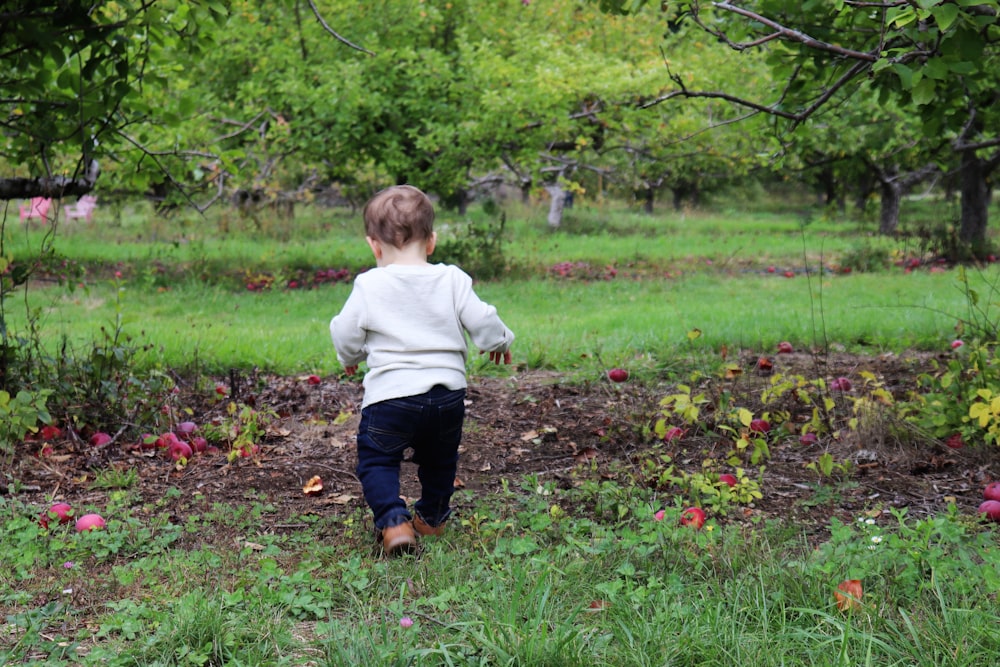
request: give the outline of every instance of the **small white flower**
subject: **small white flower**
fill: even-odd
[[[876,545],[881,543],[883,539],[881,535],[875,535],[871,537],[871,541]]]
[[[876,522],[873,518],[869,518],[865,520],[865,523],[868,525],[874,525]]]

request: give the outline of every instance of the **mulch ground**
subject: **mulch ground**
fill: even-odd
[[[110,490],[93,487],[97,471],[111,467],[139,472],[140,506],[155,504],[179,517],[217,503],[240,505],[251,499],[267,502],[275,509],[268,515],[274,529],[294,529],[303,514],[337,515],[352,512],[364,505],[355,473],[354,437],[362,394],[360,383],[327,378],[314,385],[299,377],[259,377],[245,380],[255,393],[243,395],[258,408],[276,413],[257,457],[228,461],[224,453],[199,454],[181,468],[156,451],[139,451],[115,442],[97,450],[73,438],[51,443],[52,454],[38,457],[39,442],[19,445],[8,473],[0,478],[0,495],[15,496],[44,510],[52,500],[63,500],[76,507],[104,507]],[[506,479],[513,490],[527,474],[566,487],[584,478],[627,480],[654,443],[640,433],[651,426],[666,387],[650,387],[631,382],[615,384],[600,376],[587,382],[550,372],[514,371],[507,377],[474,377],[470,380],[466,425],[457,484],[477,497],[495,493]],[[819,534],[833,515],[847,521],[872,508],[906,508],[911,516],[938,513],[953,502],[970,515],[978,508],[986,482],[1000,478],[1000,460],[996,448],[968,446],[955,450],[933,440],[891,437],[891,429],[865,428],[840,439],[822,438],[815,445],[803,446],[794,435],[775,438],[760,483],[764,498],[720,521],[775,517],[793,521]],[[790,354],[774,356],[774,372],[826,378],[849,377],[860,387],[862,371],[874,373],[896,396],[913,389],[916,373],[927,369],[931,357]],[[681,468],[698,471],[705,456],[725,457],[718,440],[692,435],[659,447]],[[824,480],[806,466],[828,450],[837,462],[851,461],[850,476]],[[746,375],[735,380],[755,394],[754,384],[765,386],[755,367],[757,357],[749,354],[741,361]],[[198,406],[192,420],[203,424],[224,416],[225,402]],[[402,490],[407,497],[418,495],[415,468],[405,463]],[[313,476],[320,476],[324,489],[319,495],[306,495],[302,489]],[[225,538],[217,534],[197,534],[191,540],[209,542]]]

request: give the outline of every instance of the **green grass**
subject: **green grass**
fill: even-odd
[[[283,534],[261,534],[258,522],[267,520],[268,508],[255,504],[241,517],[228,509],[210,510],[192,525],[225,526],[258,546],[215,544],[192,550],[174,547],[185,528],[157,518],[155,507],[148,507],[155,533],[133,518],[110,521],[106,532],[79,535],[64,527],[40,532],[31,510],[11,502],[0,513],[0,547],[13,556],[0,564],[0,603],[7,608],[7,625],[0,640],[0,657],[12,664],[188,665],[193,664],[356,665],[689,665],[693,664],[814,665],[984,665],[1000,648],[994,614],[984,594],[997,588],[1000,560],[991,535],[956,512],[922,520],[898,511],[870,523],[836,524],[829,539],[815,546],[779,524],[729,525],[712,520],[700,531],[678,525],[679,508],[669,506],[662,522],[652,516],[658,500],[647,490],[584,481],[575,491],[550,488],[548,494],[510,492],[483,499],[460,498],[462,522],[441,539],[427,542],[420,558],[381,559],[373,556],[365,520],[356,515],[340,518],[304,517],[303,527]],[[833,591],[844,578],[863,579],[862,608],[848,613],[837,609]],[[32,596],[42,594],[51,603],[34,603]]]
[[[509,478],[495,495],[457,494],[455,520],[444,540],[429,542],[420,557],[385,560],[375,556],[367,513],[303,515],[292,530],[273,530],[273,510],[250,490],[241,507],[221,506],[194,495],[183,517],[156,501],[143,501],[130,470],[96,473],[87,501],[110,520],[104,532],[77,534],[68,526],[39,527],[37,510],[12,496],[0,498],[0,663],[51,665],[716,665],[979,665],[995,658],[1000,649],[993,606],[1000,581],[995,532],[956,510],[921,518],[896,509],[868,522],[832,523],[819,535],[785,523],[729,521],[723,506],[701,532],[677,525],[681,501],[629,478],[597,480],[580,468],[567,485]],[[864,223],[816,218],[803,227],[803,214],[763,210],[759,203],[739,213],[645,216],[622,210],[576,208],[559,233],[544,229],[544,211],[528,210],[510,221],[507,255],[516,270],[506,279],[477,285],[481,297],[495,304],[517,335],[515,361],[583,376],[626,361],[637,380],[653,381],[696,364],[721,362],[721,348],[769,351],[782,339],[801,349],[866,351],[945,350],[959,318],[992,320],[998,274],[993,267],[969,276],[984,312],[972,312],[955,272],[801,273],[832,265],[858,247],[912,256],[906,244],[866,238]],[[248,272],[369,265],[354,215],[309,216],[294,227],[262,228],[216,219],[153,219],[140,210],[112,219],[105,209],[94,226],[68,228],[55,240],[58,252],[87,268],[78,289],[36,284],[6,298],[3,316],[13,333],[26,328],[26,309],[36,313],[46,344],[55,350],[64,337],[81,352],[104,332],[121,330],[151,348],[144,363],[216,373],[255,366],[280,373],[337,372],[327,325],[350,292],[347,283],[308,290],[245,291],[238,278]],[[569,261],[619,267],[615,279],[584,281],[543,277],[548,266]],[[833,595],[838,582],[851,577],[864,580],[864,607],[850,614],[837,609]],[[6,225],[4,252],[15,255],[41,243],[40,232]],[[771,264],[799,271],[791,280],[765,271]],[[498,372],[474,355],[472,373]],[[816,493],[838,494],[831,478]]]
[[[519,363],[565,370],[580,366],[581,356],[598,354],[608,365],[634,359],[650,370],[670,365],[677,357],[712,355],[725,346],[768,353],[783,339],[802,349],[829,350],[831,345],[862,352],[945,349],[959,317],[967,316],[965,298],[954,273],[894,273],[783,277],[765,273],[693,273],[673,279],[659,278],[586,282],[555,279],[504,281],[479,284],[479,296],[494,304],[517,336],[513,355]],[[153,359],[170,367],[222,372],[230,368],[256,367],[281,373],[338,371],[328,329],[330,319],[339,311],[351,288],[346,283],[310,290],[280,290],[258,293],[187,281],[160,292],[133,281],[98,280],[85,289],[33,288],[28,293],[31,304],[40,309],[42,334],[54,344],[66,336],[74,348],[84,347],[105,329],[113,332],[120,314],[123,330],[137,342],[154,344]],[[13,331],[24,327],[25,310],[16,298],[8,304],[7,321]],[[994,269],[972,279],[985,295],[998,275]],[[691,341],[688,333],[700,329],[701,337]]]

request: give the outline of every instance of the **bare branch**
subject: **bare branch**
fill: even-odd
[[[732,12],[750,19],[759,22],[775,31],[778,35],[771,35],[769,39],[779,36],[789,41],[797,42],[814,49],[831,53],[846,57],[871,63],[879,59],[878,53],[870,53],[848,49],[816,39],[800,31],[789,28],[780,24],[757,13],[731,4],[727,1],[712,3],[716,8]],[[752,43],[747,44],[731,43],[732,47],[742,51],[750,47]],[[705,24],[699,23],[703,28]]]
[[[318,21],[326,31],[339,41],[353,49],[360,51],[368,55],[374,56],[374,53],[364,48],[354,44],[334,31],[324,19],[321,15],[314,1],[315,0],[308,0],[309,5]]]

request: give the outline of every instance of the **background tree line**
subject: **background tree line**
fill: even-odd
[[[634,198],[650,211],[661,198],[679,207],[723,185],[796,179],[807,183],[832,207],[879,201],[882,232],[896,232],[903,196],[919,183],[961,194],[960,240],[974,253],[985,252],[992,177],[1000,160],[997,114],[997,1],[903,0],[880,3],[798,1],[645,3],[641,0],[453,2],[385,1],[364,4],[324,0],[239,1],[118,0],[105,2],[14,2],[0,12],[0,108],[3,112],[0,199],[80,195],[96,188],[107,197],[153,196],[166,205],[186,202],[203,209],[220,201],[281,206],[309,200],[334,183],[345,196],[358,201],[388,182],[415,182],[438,195],[445,206],[461,209],[482,189],[508,183],[527,196],[544,188]]]

